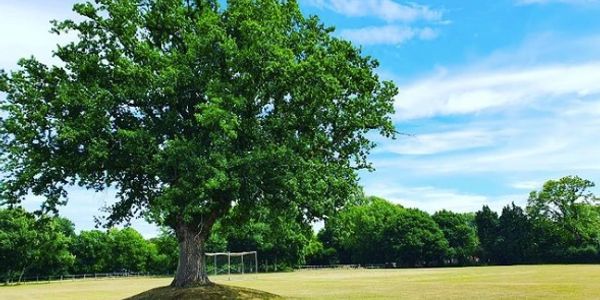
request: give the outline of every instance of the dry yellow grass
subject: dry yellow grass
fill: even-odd
[[[235,276],[229,282],[226,276],[213,277],[214,282],[265,291],[288,298],[325,299],[517,299],[600,299],[600,265],[543,265],[536,266],[479,267],[465,268],[413,269],[379,270],[326,270]],[[5,287],[0,287],[0,299],[122,299],[156,287],[167,285],[171,280],[167,278],[132,278],[125,279],[91,280]]]

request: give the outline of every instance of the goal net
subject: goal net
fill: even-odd
[[[258,264],[257,251],[249,251],[247,252],[229,252],[205,253],[207,260],[207,273],[211,275],[226,275],[239,274],[258,273]]]

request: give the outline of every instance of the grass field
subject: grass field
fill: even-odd
[[[479,267],[465,268],[363,270],[332,270],[298,271],[291,273],[277,273],[253,275],[233,276],[230,282],[223,276],[216,276],[211,279],[218,283],[261,290],[288,298],[369,299],[383,298],[424,299],[440,298],[447,299],[523,299],[600,299],[600,265],[545,265],[536,266]],[[0,287],[0,299],[122,299],[150,289],[169,284],[170,278],[134,278],[132,279],[116,279],[92,280]]]

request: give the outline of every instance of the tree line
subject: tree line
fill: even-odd
[[[459,213],[443,210],[430,215],[424,211],[393,204],[381,198],[371,197],[361,200],[355,205],[345,208],[334,217],[327,220],[324,227],[312,242],[315,255],[310,257],[309,262],[317,264],[387,264],[405,267],[458,265],[539,263],[577,263],[600,262],[600,211],[599,200],[588,190],[594,186],[593,182],[573,175],[556,180],[547,181],[540,191],[531,192],[525,208],[512,204],[505,206],[500,214],[486,206],[474,213]]]
[[[157,237],[146,239],[137,231],[130,227],[122,229],[112,228],[105,230],[86,230],[76,233],[74,225],[70,220],[59,216],[50,217],[32,213],[19,208],[0,209],[0,281],[5,282],[15,282],[27,278],[54,276],[69,274],[86,274],[120,272],[126,272],[171,275],[176,271],[179,252],[177,239],[171,230],[163,228]],[[303,262],[305,247],[313,234],[311,227],[294,221],[287,216],[280,214],[276,216],[264,209],[260,209],[245,218],[241,223],[235,213],[219,222],[206,245],[206,252],[238,252],[254,250],[259,251],[259,270],[264,271],[288,270]],[[219,268],[223,269],[227,262],[221,261]],[[214,268],[211,259],[209,268]]]
[[[235,216],[236,210],[215,225],[214,231],[207,242],[206,251],[211,252],[258,250],[259,254],[259,271],[292,269],[301,264],[373,264],[391,267],[537,263],[583,263],[600,262],[600,207],[597,199],[589,190],[595,184],[575,176],[546,182],[541,190],[532,192],[525,208],[512,204],[505,206],[500,214],[486,206],[474,213],[459,213],[442,210],[431,215],[418,209],[406,208],[377,197],[357,197],[351,200],[349,205],[325,220],[325,226],[316,235],[311,227],[294,219],[292,214],[274,213],[265,208],[258,209],[243,217]],[[139,272],[157,274],[172,274],[177,269],[178,243],[173,233],[165,229],[157,237],[146,239],[133,228],[83,231],[76,233],[72,222],[62,217],[45,217],[16,208],[0,210],[0,275],[4,281],[15,281],[24,276],[40,276],[70,274],[114,272]]]

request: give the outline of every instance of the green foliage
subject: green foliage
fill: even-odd
[[[96,230],[92,230],[90,231],[81,231],[74,240],[71,250],[76,259],[74,271],[76,273],[97,273],[109,271],[109,265],[112,261],[110,246],[108,242],[108,235],[104,232]]]
[[[162,274],[173,273],[177,267],[177,260],[179,253],[177,240],[173,233],[163,228],[159,236],[151,239],[149,241],[152,245],[150,246],[156,249],[156,256],[153,257],[149,266],[149,271]],[[215,251],[211,248],[207,247],[207,251]]]
[[[30,268],[39,255],[38,240],[35,228],[35,219],[33,215],[21,209],[12,209],[10,210],[0,210],[0,273],[5,281],[11,280],[16,276],[22,276],[25,271]]]
[[[259,264],[278,264],[278,269],[292,268],[304,263],[305,248],[308,244],[313,231],[308,225],[296,221],[298,217],[295,210],[282,210],[272,211],[266,208],[258,208],[247,214],[243,210],[234,210],[231,215],[224,219],[222,221],[211,237],[212,240],[217,236],[225,242],[223,250],[238,252],[254,250],[259,251]],[[244,217],[236,216],[237,213],[245,213]]]
[[[53,217],[54,218],[42,217],[36,221],[36,227],[38,242],[39,256],[34,268],[33,266],[30,272],[38,274],[43,273],[56,275],[59,274],[67,274],[74,264],[75,258],[70,251],[70,246],[75,236],[73,224],[68,219]]]
[[[348,263],[385,263],[388,258],[388,253],[384,248],[386,239],[384,235],[386,229],[395,216],[403,209],[383,199],[375,197],[368,197],[358,204],[347,207],[335,215],[326,220],[324,232],[320,234],[324,241],[325,246],[337,249],[340,261]]]
[[[326,257],[325,249],[322,242],[318,238],[316,235],[313,235],[304,249],[304,263],[308,265],[325,265],[329,264]]]
[[[498,214],[490,209],[487,205],[484,205],[481,211],[476,212],[475,219],[475,223],[477,227],[477,233],[480,244],[480,256],[483,263],[491,263],[496,256],[496,249],[499,232],[499,221]]]
[[[476,253],[479,242],[477,236],[476,227],[471,224],[474,220],[472,215],[455,213],[447,210],[441,210],[432,215],[433,220],[436,222],[444,234],[444,236],[448,242],[448,258],[451,263],[455,263],[461,265],[472,263]]]
[[[481,211],[477,212],[475,220],[480,241],[482,261],[486,263],[512,264],[519,263],[552,262],[596,262],[600,261],[599,251],[600,247],[600,214],[598,214],[598,199],[588,190],[593,187],[594,183],[576,176],[568,176],[557,180],[550,180],[546,182],[541,190],[531,192],[528,201],[526,211],[513,204],[504,208],[500,217],[486,206]]]
[[[111,258],[109,265],[112,271],[122,272],[120,271],[138,272],[146,270],[146,264],[148,261],[149,248],[147,243],[141,234],[131,228],[126,228],[121,230],[112,229],[108,231],[108,243],[111,250],[110,256]]]
[[[445,239],[444,234],[431,216],[424,212],[417,209],[402,209],[391,221],[384,233],[393,256],[394,260],[404,266],[442,265],[441,258],[445,257],[449,250],[448,241]]]
[[[177,0],[108,0],[77,4],[73,7],[82,20],[54,22],[53,33],[75,32],[78,40],[57,48],[55,54],[63,63],[59,66],[45,66],[33,58],[20,60],[18,70],[1,76],[0,89],[8,95],[0,108],[7,116],[0,121],[0,134],[2,138],[2,171],[7,175],[2,190],[2,203],[17,204],[29,193],[46,196],[44,209],[53,210],[67,200],[65,186],[76,184],[98,191],[113,185],[118,191],[119,201],[110,208],[108,226],[145,212],[160,224],[176,228],[183,224],[208,229],[235,204],[250,210],[258,204],[274,207],[292,207],[302,213],[305,220],[310,221],[342,205],[356,187],[356,169],[368,168],[367,155],[373,145],[365,134],[374,130],[388,137],[394,134],[391,118],[396,87],[390,82],[381,82],[374,72],[378,63],[347,42],[336,37],[314,17],[304,19],[295,1],[260,0],[232,0],[220,9],[215,1],[205,0],[192,4]]]
[[[271,271],[276,264],[278,270],[290,269],[300,264],[379,264],[405,266],[463,265],[473,263],[496,264],[545,263],[552,262],[575,263],[600,263],[600,245],[595,237],[600,236],[600,226],[597,226],[599,209],[592,194],[584,191],[591,185],[579,179],[568,177],[546,184],[543,190],[531,195],[547,195],[542,197],[532,197],[526,211],[514,204],[504,207],[500,216],[486,205],[476,213],[463,214],[442,210],[431,216],[421,210],[404,208],[377,197],[356,197],[349,200],[349,204],[327,218],[324,228],[315,236],[310,227],[297,220],[302,217],[295,208],[271,210],[266,206],[259,206],[251,211],[236,206],[228,216],[218,221],[205,246],[207,251],[214,252],[258,250],[261,271],[267,263]],[[73,223],[66,219],[33,214],[18,208],[0,209],[0,275],[3,281],[18,280],[20,276],[37,275],[59,275],[67,272],[84,273],[132,271],[159,274],[173,273],[177,267],[178,241],[172,230],[164,229],[158,237],[146,240],[132,228],[84,231],[75,234]],[[576,190],[587,197],[579,198],[566,194]],[[561,201],[561,197],[575,201]],[[568,214],[570,218],[556,216]],[[566,185],[557,188],[556,183]]]
[[[75,41],[59,47],[54,53],[62,64],[49,67],[32,58],[19,60],[20,69],[8,74],[0,73],[0,91],[8,95],[0,105],[4,117],[0,121],[0,171],[5,178],[0,191],[0,204],[19,205],[29,194],[45,196],[42,211],[54,211],[67,201],[66,186],[77,185],[98,191],[111,187],[116,188],[118,201],[109,208],[105,223],[108,227],[140,215],[173,229],[180,243],[193,243],[194,252],[201,252],[214,224],[233,208],[250,212],[258,207],[296,211],[297,221],[307,224],[342,207],[357,189],[357,170],[372,168],[366,158],[375,144],[368,139],[368,133],[377,132],[386,137],[393,137],[395,132],[390,116],[397,90],[392,82],[381,81],[374,71],[379,63],[348,42],[337,37],[315,17],[304,18],[295,0],[230,0],[221,8],[216,0],[183,1],[179,0],[98,0],[74,5],[79,21],[54,22],[52,32],[77,36]],[[140,261],[127,266],[131,270],[141,268]]]
[[[530,220],[522,209],[513,203],[509,206],[504,207],[501,215],[499,219],[498,235],[497,239],[496,259],[497,263],[506,264],[513,264],[527,262],[531,254],[531,242],[533,239],[532,232],[532,225]]]
[[[380,264],[395,262],[408,266],[440,263],[448,250],[448,244],[440,228],[427,213],[413,209],[405,209],[378,197],[370,197],[346,208],[327,220],[324,230],[318,234],[327,252],[331,252],[331,248],[335,249],[341,263]]]
[[[64,274],[71,268],[75,259],[69,250],[73,233],[73,225],[66,219],[58,218],[38,217],[21,209],[0,209],[0,278],[5,281],[20,280],[28,272],[50,274]]]
[[[531,192],[528,202],[527,211],[532,217],[541,222],[546,222],[546,227],[554,227],[552,230],[556,231],[563,238],[562,242],[572,246],[579,247],[589,245],[600,246],[600,215],[598,212],[599,199],[594,196],[588,189],[594,187],[594,183],[576,176],[568,176],[557,180],[550,180],[545,183],[541,191],[537,191]]]

